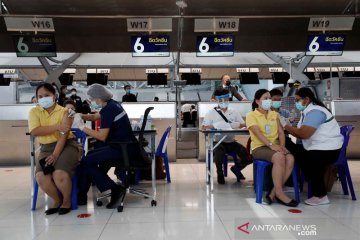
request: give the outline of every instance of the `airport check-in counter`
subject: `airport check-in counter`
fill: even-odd
[[[28,117],[30,109],[35,106],[31,104],[15,104],[11,105],[0,105],[0,152],[1,150],[0,159],[0,166],[7,166],[30,165],[30,154],[29,156],[30,148],[30,138],[26,134],[28,131]],[[176,155],[175,118],[175,103],[124,103],[123,106],[131,120],[139,120],[142,114],[143,115],[146,108],[151,106],[155,108],[150,113],[157,131],[156,142],[156,146],[157,146],[165,129],[171,124],[173,127],[170,134],[168,145],[168,155],[170,161],[176,161]]]
[[[347,150],[347,154],[348,158],[356,159],[360,159],[360,150],[359,146],[360,140],[360,100],[335,100],[330,102],[323,102],[329,107],[330,107],[333,114],[338,122],[340,126],[347,125],[352,125],[355,127],[350,136],[351,136]]]
[[[230,102],[229,107],[238,111],[239,111],[245,121],[245,117],[248,112],[252,111],[252,102],[246,101],[243,101],[239,102]],[[201,129],[203,120],[207,112],[217,106],[217,103],[209,102],[199,102],[198,105],[199,127],[199,129]],[[205,143],[204,134],[200,132],[199,133],[199,155],[198,160],[201,161],[205,161]],[[246,136],[242,135],[244,136],[236,136],[235,139],[240,143],[245,146],[248,140],[249,136]]]

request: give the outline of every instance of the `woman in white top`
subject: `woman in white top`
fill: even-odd
[[[295,159],[299,161],[300,168],[304,172],[305,176],[312,184],[313,197],[306,200],[305,203],[309,205],[315,205],[328,204],[329,202],[324,181],[324,177],[327,167],[337,161],[343,142],[343,137],[341,134],[339,125],[329,110],[325,107],[323,103],[317,99],[311,89],[307,88],[300,88],[295,95],[296,101],[296,108],[300,111],[302,115],[297,127],[293,127],[282,120],[283,125],[285,130],[292,135],[302,140],[302,144],[296,144],[288,149],[296,156]]]

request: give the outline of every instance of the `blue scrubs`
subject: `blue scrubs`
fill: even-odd
[[[101,129],[106,128],[110,129],[108,137],[105,142],[100,142],[94,150],[89,152],[86,157],[82,160],[80,169],[79,194],[86,195],[90,187],[92,182],[94,182],[100,191],[103,192],[116,186],[116,183],[106,174],[111,167],[119,165],[119,161],[121,161],[122,153],[120,149],[109,146],[108,143],[112,141],[131,141],[131,125],[128,117],[121,104],[111,99],[108,101],[106,106],[102,108],[100,112],[101,120]]]

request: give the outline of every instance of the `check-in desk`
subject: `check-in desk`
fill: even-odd
[[[244,119],[245,121],[245,117],[248,112],[252,111],[252,106],[251,108],[252,103],[248,101],[242,101],[240,102],[230,102],[229,107],[238,111]],[[199,127],[199,129],[201,129],[202,123],[206,113],[212,109],[217,106],[217,103],[209,102],[199,102],[198,105]],[[199,133],[199,155],[198,160],[201,161],[205,161],[205,141],[204,136],[205,135],[200,132]],[[236,136],[235,139],[240,143],[245,146],[249,137],[250,136]]]
[[[355,127],[350,136],[349,144],[347,150],[347,154],[348,158],[356,159],[360,159],[360,150],[359,146],[360,140],[360,100],[335,100],[330,102],[325,102],[326,105],[331,108],[333,114],[338,122],[340,126],[347,125],[352,125]]]
[[[30,109],[35,106],[31,104],[16,104],[12,105],[0,105],[0,152],[1,150],[0,159],[0,166],[7,166],[30,165],[30,160],[29,152],[30,146],[30,139],[26,134],[28,131],[28,117]],[[139,120],[142,114],[143,115],[146,108],[151,106],[155,108],[150,113],[157,131],[156,142],[156,146],[157,146],[165,129],[171,124],[173,127],[170,134],[168,145],[168,155],[170,161],[175,161],[176,159],[175,114],[175,103],[124,103],[123,106],[131,120]]]

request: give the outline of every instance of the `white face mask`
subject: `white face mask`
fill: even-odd
[[[72,91],[71,95],[72,94],[74,96],[78,93],[76,91]]]
[[[267,100],[262,100],[261,103],[261,107],[265,110],[270,110],[272,105],[272,100],[270,99],[265,99]]]
[[[50,97],[45,97],[38,99],[38,104],[42,107],[46,109],[52,107],[54,103],[53,98],[54,97],[48,96]]]
[[[227,101],[223,102],[219,102],[219,107],[222,109],[228,108],[229,104],[229,102]]]

